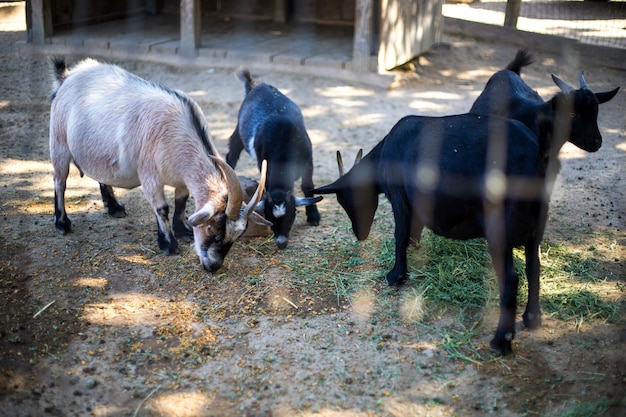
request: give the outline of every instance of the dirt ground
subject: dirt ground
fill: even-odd
[[[561,415],[575,406],[591,401],[609,403],[606,415],[625,415],[626,330],[623,319],[614,325],[599,321],[569,322],[547,317],[538,331],[519,330],[512,355],[503,358],[489,357],[488,344],[497,321],[497,306],[489,306],[471,342],[487,359],[476,363],[450,357],[441,346],[441,329],[454,326],[450,316],[427,318],[430,327],[404,321],[395,311],[402,309],[403,289],[390,291],[380,279],[362,296],[348,300],[331,286],[326,287],[292,269],[290,259],[302,257],[322,268],[345,264],[345,245],[366,257],[369,246],[357,244],[334,197],[320,202],[322,221],[318,227],[307,226],[300,211],[288,250],[278,251],[268,238],[242,239],[234,245],[223,268],[213,277],[204,273],[193,250],[185,245],[181,256],[165,257],[157,249],[154,219],[140,189],[117,192],[130,215],[120,220],[105,215],[96,183],[73,170],[67,187],[68,212],[75,231],[63,237],[54,230],[52,181],[47,142],[50,82],[45,57],[16,55],[14,42],[25,38],[24,32],[0,32],[0,381],[0,416],[404,416]],[[446,44],[420,59],[417,71],[399,73],[389,90],[325,79],[256,71],[252,74],[274,84],[301,106],[314,146],[316,184],[321,185],[336,179],[335,151],[340,149],[350,160],[359,148],[371,149],[401,117],[407,114],[442,115],[467,111],[491,74],[514,57],[515,47],[446,36]],[[622,90],[613,101],[601,106],[599,124],[605,141],[601,151],[589,155],[567,143],[561,152],[562,168],[553,196],[546,238],[573,248],[595,247],[599,291],[624,311],[626,96]],[[127,61],[116,63],[140,76],[189,93],[203,108],[218,148],[225,154],[244,89],[230,71],[208,68],[187,70],[161,65]],[[524,71],[524,79],[546,99],[557,91],[548,74],[556,73],[575,84],[581,68],[595,92],[626,85],[626,74],[583,59],[535,52],[536,63]],[[392,237],[387,222],[376,221],[371,241]],[[241,156],[238,172],[256,178],[256,171],[247,154]],[[375,266],[354,265],[355,275]],[[376,303],[380,294],[387,296],[388,304]],[[387,206],[379,217],[390,216]]]

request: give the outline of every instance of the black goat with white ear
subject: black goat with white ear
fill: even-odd
[[[273,224],[272,228],[278,248],[283,250],[287,245],[290,232],[296,217],[296,206],[306,206],[307,222],[312,225],[319,225],[320,217],[316,204],[323,197],[315,197],[311,191],[314,187],[312,178],[313,171],[312,145],[306,130],[302,113],[297,105],[273,86],[261,82],[255,84],[248,69],[243,68],[237,71],[236,76],[244,83],[246,95],[239,110],[238,123],[229,141],[229,151],[226,157],[227,163],[234,169],[244,147],[260,168],[262,160],[267,160],[268,164],[266,194],[257,207],[257,211],[264,213],[265,217]],[[294,194],[294,182],[302,177],[301,189],[306,197],[299,197]]]

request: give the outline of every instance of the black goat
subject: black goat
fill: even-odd
[[[580,89],[576,89],[553,74],[552,79],[562,91],[546,102],[527,84],[521,78],[521,69],[533,62],[530,54],[525,50],[518,50],[514,60],[510,62],[506,68],[497,72],[490,78],[482,92],[472,105],[470,113],[485,115],[494,115],[519,120],[538,134],[537,116],[540,114],[551,119],[560,129],[564,129],[563,134],[575,145],[588,152],[595,152],[601,147],[602,137],[597,125],[598,105],[609,101],[617,94],[619,87],[607,92],[593,93],[586,84],[583,73],[579,76]]]
[[[313,190],[318,194],[334,193],[351,220],[354,233],[359,240],[367,239],[378,204],[378,195],[383,192],[391,203],[395,222],[395,265],[385,278],[390,285],[399,285],[405,280],[407,273],[407,249],[410,239],[419,240],[424,225],[440,236],[463,240],[485,236],[499,281],[501,313],[499,323],[491,347],[504,355],[512,350],[511,343],[515,333],[516,302],[518,279],[513,267],[513,247],[524,246],[526,258],[526,273],[529,286],[528,304],[522,318],[527,328],[537,328],[541,322],[539,299],[539,261],[538,250],[546,221],[549,195],[556,171],[547,166],[555,157],[565,140],[552,140],[552,127],[549,118],[538,123],[539,137],[520,122],[497,117],[464,114],[444,117],[407,116],[400,120],[382,141],[361,160],[357,159],[352,169],[333,183]],[[338,152],[340,175],[344,172]]]
[[[273,224],[272,228],[278,248],[283,249],[287,246],[290,232],[296,217],[296,206],[306,206],[307,222],[312,225],[319,225],[320,217],[316,204],[323,197],[315,197],[311,191],[314,187],[312,178],[313,170],[312,145],[306,130],[302,113],[297,105],[273,86],[263,83],[254,83],[248,69],[239,69],[235,75],[244,83],[246,95],[239,110],[237,125],[229,141],[229,151],[226,157],[227,163],[234,169],[244,147],[261,168],[261,161],[267,158],[268,164],[266,192],[256,211],[263,211],[266,218]],[[305,198],[294,196],[294,183],[298,178],[302,178],[301,190],[305,193]]]

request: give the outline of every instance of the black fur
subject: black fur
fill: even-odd
[[[400,285],[407,277],[407,249],[411,239],[419,240],[423,227],[428,227],[438,235],[461,240],[486,237],[501,288],[501,316],[495,336],[491,343],[493,349],[503,354],[509,353],[515,332],[516,303],[518,279],[513,267],[513,247],[524,246],[526,251],[526,272],[529,285],[529,299],[523,318],[526,327],[535,328],[542,322],[539,301],[539,268],[538,247],[543,235],[547,215],[549,190],[553,179],[545,179],[551,153],[557,154],[564,140],[553,140],[550,120],[540,123],[541,139],[520,122],[496,117],[465,114],[456,116],[438,117],[409,116],[400,120],[380,143],[345,175],[333,183],[315,190],[319,194],[334,193],[351,220],[354,233],[359,240],[367,239],[378,204],[378,194],[384,193],[391,203],[395,224],[395,265],[385,278],[390,285]],[[506,189],[489,188],[489,174],[495,170],[507,178]]]

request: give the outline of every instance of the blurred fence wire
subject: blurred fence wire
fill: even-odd
[[[626,0],[610,1],[550,0],[523,0],[521,5],[520,14],[517,23],[518,30],[558,36],[577,40],[583,43],[626,49]],[[445,0],[443,7],[443,14],[448,17],[502,26],[504,22],[506,0],[480,0],[469,3],[465,0]]]

